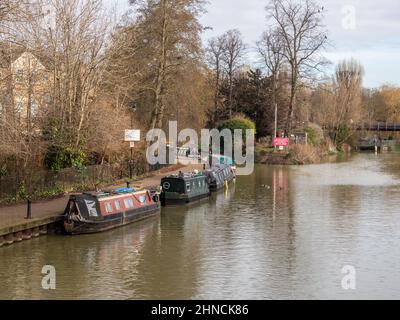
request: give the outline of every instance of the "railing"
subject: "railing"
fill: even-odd
[[[0,201],[5,199],[12,200],[18,200],[28,196],[39,197],[45,197],[54,195],[58,192],[66,191],[91,189],[99,185],[109,184],[128,176],[129,169],[129,165],[104,165],[90,166],[79,169],[66,169],[56,172],[43,170],[23,176],[16,175],[12,176],[0,176]],[[135,177],[146,173],[160,170],[168,165],[139,166],[139,164],[133,164],[133,173]]]

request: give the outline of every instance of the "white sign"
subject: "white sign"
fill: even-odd
[[[135,146],[135,142],[130,142],[130,148],[134,148]]]
[[[125,130],[125,141],[128,142],[136,142],[140,141],[140,130]]]

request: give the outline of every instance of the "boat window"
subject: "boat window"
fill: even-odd
[[[146,204],[147,200],[147,195],[143,195],[139,197],[139,201],[142,205]]]
[[[116,210],[121,210],[121,205],[119,200],[116,200],[115,203]]]
[[[135,207],[134,206],[133,199],[129,198],[125,199],[124,198],[124,202],[125,206],[127,209]]]
[[[186,186],[187,192],[190,192],[191,190],[191,183],[187,183]]]
[[[106,210],[107,213],[111,213],[113,212],[113,208],[111,203],[107,203],[105,204]]]

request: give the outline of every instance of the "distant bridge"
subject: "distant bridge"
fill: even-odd
[[[360,131],[368,131],[395,132],[400,132],[400,123],[378,123],[374,124],[367,124],[359,125],[355,127],[355,130]]]
[[[356,131],[363,131],[384,132],[400,132],[400,123],[386,123],[382,122],[382,123],[362,124],[353,124],[350,128]],[[332,129],[332,127],[325,127],[325,129]]]

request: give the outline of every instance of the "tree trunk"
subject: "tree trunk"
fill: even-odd
[[[161,4],[162,6],[161,33],[161,38],[159,58],[159,64],[157,77],[156,81],[155,100],[155,107],[152,116],[150,129],[161,128],[165,109],[163,99],[165,83],[166,75],[167,50],[166,48],[168,39],[167,30],[168,21],[167,12],[167,0],[162,0]]]

